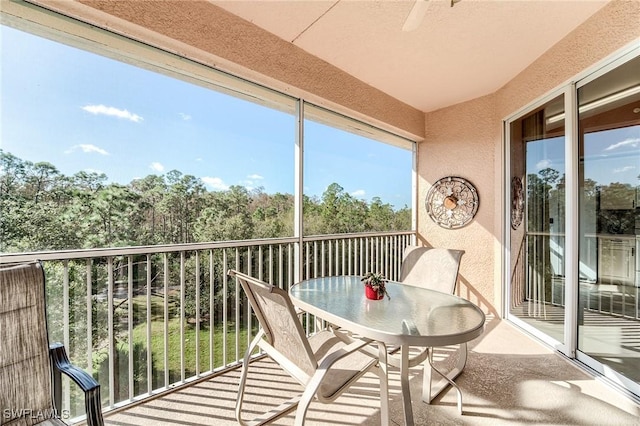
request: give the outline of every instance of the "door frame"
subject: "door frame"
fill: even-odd
[[[579,243],[579,174],[579,138],[577,90],[626,62],[640,56],[640,47],[636,41],[628,45],[577,75],[573,78],[503,119],[502,124],[502,159],[503,217],[502,221],[503,247],[502,254],[503,294],[502,313],[503,317],[539,340],[572,360],[579,361],[579,366],[583,366],[604,377],[605,381],[635,399],[640,398],[640,383],[633,382],[585,353],[578,351]],[[560,95],[564,95],[565,123],[565,222],[565,299],[564,342],[560,342],[510,313],[511,287],[511,233],[510,222],[511,200],[511,138],[510,129],[511,123]]]

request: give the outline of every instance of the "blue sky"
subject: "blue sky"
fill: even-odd
[[[593,180],[602,185],[608,185],[612,183],[626,183],[636,187],[639,183],[638,177],[640,173],[640,126],[631,126],[623,128],[587,133],[584,138],[584,163],[585,177]],[[536,173],[546,168],[556,169],[561,175],[565,172],[564,167],[565,156],[564,137],[557,137],[538,141],[527,144],[527,173]]]
[[[295,121],[292,115],[240,100],[208,89],[2,26],[1,31],[1,149],[25,160],[50,162],[63,174],[72,175],[82,170],[106,173],[110,182],[126,183],[149,174],[164,174],[174,169],[200,178],[209,190],[223,190],[232,185],[241,185],[251,188],[262,187],[266,193],[293,193],[293,180]],[[305,122],[305,194],[319,197],[329,184],[336,182],[355,197],[369,201],[376,196],[398,208],[411,204],[411,152],[393,147],[313,122]]]

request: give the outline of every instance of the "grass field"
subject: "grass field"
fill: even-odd
[[[183,368],[185,378],[226,366],[241,360],[248,345],[247,329],[244,323],[236,330],[235,322],[227,321],[226,325],[220,320],[214,322],[213,335],[208,321],[201,321],[200,328],[196,327],[195,321],[185,321],[182,328],[178,310],[175,303],[169,302],[167,327],[165,332],[164,315],[164,298],[159,296],[151,296],[151,341],[147,337],[147,314],[146,295],[133,298],[133,314],[135,326],[132,331],[134,392],[133,397],[148,392],[147,355],[151,350],[152,370],[152,390],[181,381]],[[129,337],[126,331],[121,330],[116,339],[116,347],[114,363],[115,376],[114,391],[115,403],[129,398]],[[107,347],[94,353],[94,374],[102,386],[102,396],[105,400],[109,394],[109,367],[108,350]],[[121,317],[126,318],[128,307],[125,303],[119,308]],[[168,383],[165,382],[165,356],[168,373]],[[254,334],[257,322],[253,320]],[[238,345],[236,348],[236,333],[238,337]],[[195,369],[198,360],[199,370]]]

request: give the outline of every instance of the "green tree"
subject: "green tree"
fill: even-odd
[[[636,188],[630,184],[614,182],[608,185],[596,187],[597,193],[599,199],[597,232],[607,234],[623,234],[634,235],[637,221],[640,217],[638,210],[635,205],[635,196]]]
[[[114,183],[93,193],[88,204],[83,206],[79,213],[85,215],[85,221],[80,220],[85,226],[86,237],[85,244],[89,247],[109,247],[135,245],[137,241],[137,231],[141,226],[143,217],[138,204],[140,196],[125,186]]]
[[[368,212],[367,204],[363,201],[356,199],[344,191],[343,187],[336,183],[333,183],[327,187],[322,196],[321,215],[323,223],[323,232],[328,234],[339,233],[343,233],[362,232],[367,230],[366,220]]]
[[[321,201],[316,197],[310,197],[305,195],[303,196],[304,234],[305,236],[322,234],[323,230],[323,223]]]
[[[241,186],[232,186],[226,191],[211,193],[207,199],[207,207],[202,212],[195,225],[195,235],[199,241],[218,241],[241,240],[253,238],[253,223],[250,205],[251,200],[247,189]]]
[[[254,233],[254,238],[272,238],[289,236],[293,236],[293,214],[294,200],[292,195],[279,193],[272,195],[264,193],[262,187],[251,192],[251,198],[252,218]]]
[[[391,205],[387,203],[383,203],[380,197],[374,197],[369,207],[369,213],[367,216],[367,228],[371,230],[380,231],[384,231],[393,230],[395,227],[395,213]]]
[[[164,215],[160,207],[167,192],[167,184],[162,176],[154,175],[149,175],[144,178],[132,181],[131,186],[133,191],[140,195],[140,207],[145,216],[144,224],[144,228],[140,230],[139,240],[144,245],[161,244],[167,241],[164,224],[166,223]]]
[[[167,243],[188,243],[194,241],[193,228],[198,217],[200,216],[203,204],[203,196],[205,189],[200,180],[191,175],[184,175],[180,172],[176,170],[171,170],[165,177],[168,186],[167,191],[161,202],[160,206],[164,215],[164,223],[165,235],[168,240]]]

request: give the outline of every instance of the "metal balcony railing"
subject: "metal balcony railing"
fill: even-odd
[[[580,240],[580,289],[579,287],[581,309],[636,321],[640,319],[640,265],[636,257],[640,241],[639,236],[588,234]],[[564,256],[565,238],[564,234],[528,233],[520,248],[512,273],[512,308],[526,302],[528,316],[546,319],[546,306],[565,307],[565,261]],[[525,255],[527,261],[525,269]]]
[[[350,234],[304,237],[301,249],[294,238],[83,250],[11,254],[3,255],[0,264],[40,259],[44,263],[47,283],[47,311],[50,340],[63,342],[75,364],[91,373],[101,384],[103,409],[107,411],[195,381],[205,376],[237,366],[258,325],[240,288],[226,274],[227,269],[234,268],[286,289],[294,283],[295,271],[299,271],[302,278],[348,274],[361,275],[369,271],[381,272],[391,279],[399,278],[402,254],[414,238],[415,232]],[[66,382],[63,386],[63,409],[74,417],[83,415],[82,397]],[[316,322],[306,319],[307,327]]]

